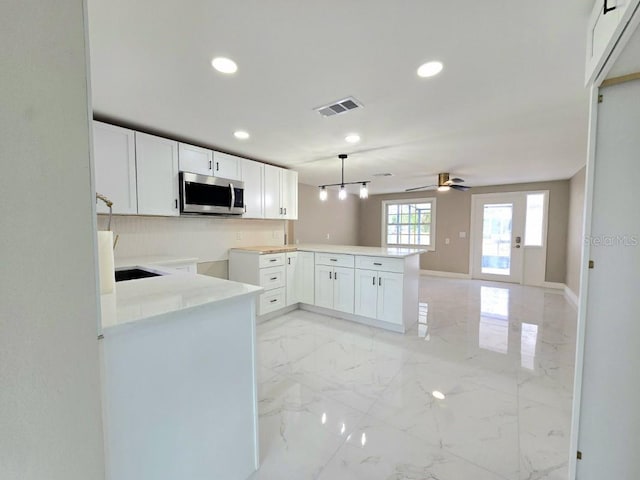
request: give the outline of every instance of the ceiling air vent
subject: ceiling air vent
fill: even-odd
[[[315,108],[313,109],[319,112],[322,116],[327,117],[343,113],[359,108],[363,107],[362,103],[356,99],[352,97],[348,97],[341,100],[334,102],[330,104]]]

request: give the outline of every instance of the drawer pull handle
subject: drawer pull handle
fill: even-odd
[[[270,300],[270,303],[274,303],[277,302],[277,299],[274,299]]]
[[[331,258],[330,261],[335,262],[337,262],[339,260]]]
[[[278,260],[274,258],[275,259],[271,259],[268,261],[272,262],[276,262]]]
[[[382,263],[376,262],[372,263],[377,266],[382,266]]]
[[[270,280],[273,281],[278,279],[278,277],[271,277]]]

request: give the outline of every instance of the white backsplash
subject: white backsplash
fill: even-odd
[[[194,257],[198,258],[198,262],[210,262],[228,260],[228,249],[235,247],[265,245],[283,245],[286,224],[285,220],[249,220],[231,218],[207,217],[155,217],[133,216],[113,216],[111,230],[119,237],[114,258],[150,255],[164,255]],[[98,230],[106,229],[108,216],[98,215]]]

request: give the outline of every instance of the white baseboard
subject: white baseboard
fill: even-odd
[[[469,274],[450,272],[443,271],[425,270],[420,270],[420,275],[432,276],[443,277],[463,279],[471,279],[471,275]]]
[[[577,309],[579,304],[579,299],[578,295],[574,292],[567,286],[565,284],[564,289],[564,293],[565,297],[573,307]]]
[[[548,288],[555,289],[564,290],[566,286],[564,283],[558,282],[552,282],[544,281],[540,286],[544,288]]]

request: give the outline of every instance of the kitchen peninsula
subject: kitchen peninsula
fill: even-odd
[[[259,322],[296,308],[300,308],[402,333],[418,320],[419,256],[425,250],[410,248],[347,246],[341,245],[301,244],[279,247],[251,247],[230,249],[229,258],[229,279],[261,286],[266,290],[258,297],[257,310]]]
[[[150,265],[136,263],[135,267],[161,274],[155,277],[118,282],[114,293],[102,295],[102,338],[101,343],[104,421],[108,480],[166,480],[182,478],[216,478],[245,479],[258,467],[257,415],[255,357],[255,298],[263,290],[259,287]]]

